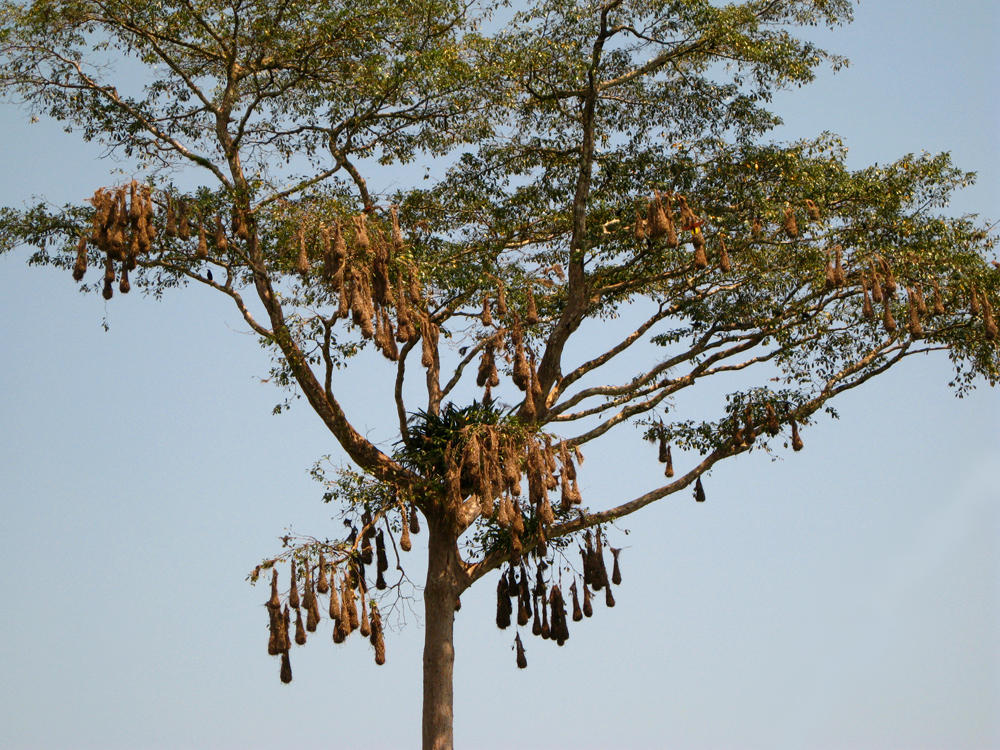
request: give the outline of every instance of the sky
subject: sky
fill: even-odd
[[[266,655],[266,589],[249,587],[245,574],[277,549],[285,528],[324,537],[340,531],[308,470],[317,459],[336,452],[331,437],[303,403],[276,417],[270,411],[283,395],[265,382],[269,363],[233,308],[195,288],[152,299],[80,295],[66,272],[26,267],[24,251],[0,256],[0,510],[0,592],[5,600],[0,628],[0,747],[16,750],[305,747],[405,748],[419,745],[421,648],[420,607],[389,623],[387,665],[375,667],[368,646],[355,639],[334,647],[325,622],[307,646],[292,651],[293,683],[280,685],[277,660]],[[706,504],[681,492],[619,523],[623,584],[614,591],[618,604],[575,626],[565,647],[526,639],[528,670],[515,669],[511,633],[493,625],[494,576],[466,595],[456,621],[456,746],[463,748],[679,748],[685,750],[983,750],[1000,746],[1000,482],[1000,397],[985,385],[961,400],[947,387],[951,369],[941,357],[911,361],[839,400],[840,421],[822,420],[804,432],[805,450],[773,462],[756,452],[716,468],[705,481]],[[781,140],[834,131],[851,147],[851,166],[890,161],[908,152],[950,150],[958,166],[980,171],[979,183],[957,196],[949,211],[1000,219],[1000,111],[996,98],[998,12],[994,3],[881,0],[861,3],[854,25],[814,37],[851,60],[851,67],[776,98]],[[51,123],[28,124],[25,112],[6,102],[0,105],[0,205],[22,205],[35,194],[60,202],[86,198],[116,166]],[[596,504],[612,504],[658,485],[655,451],[629,430],[588,453],[580,488]],[[384,439],[391,414],[365,393],[366,373],[354,367],[337,378],[344,402],[375,439]],[[421,580],[419,557],[413,552],[411,578]]]

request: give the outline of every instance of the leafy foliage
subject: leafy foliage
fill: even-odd
[[[88,204],[2,210],[0,251],[32,245],[31,263],[71,269],[81,280],[94,266],[105,267],[104,283],[82,285],[113,297],[112,282],[154,296],[193,283],[228,296],[274,358],[273,381],[303,396],[354,464],[328,494],[367,516],[347,542],[307,541],[296,549],[308,576],[318,548],[335,555],[351,590],[366,591],[360,547],[381,518],[400,538],[418,512],[448,541],[427,598],[441,608],[488,572],[508,563],[506,590],[527,608],[524,559],[535,560],[539,589],[563,607],[554,579],[579,573],[562,553],[582,539],[584,594],[606,585],[600,532],[589,531],[690,486],[703,501],[702,477],[716,462],[784,441],[797,451],[804,446],[799,430],[833,408],[827,402],[915,354],[942,350],[953,360],[957,392],[1000,380],[1000,351],[994,309],[1000,302],[1000,275],[987,263],[996,241],[977,218],[943,215],[950,195],[975,179],[943,154],[909,154],[886,165],[850,170],[842,141],[830,133],[793,143],[770,143],[765,136],[781,120],[767,107],[775,91],[811,82],[819,65],[842,66],[846,61],[794,36],[795,26],[848,22],[849,0],[745,0],[722,5],[704,0],[538,0],[521,9],[438,0],[378,0],[374,3],[37,1],[0,3],[0,89],[135,163],[143,180],[98,190]],[[584,506],[575,480],[582,447],[624,424],[638,425],[670,459],[667,484],[601,510]],[[333,374],[358,363],[373,380],[386,371],[399,422],[394,451],[384,453],[349,416],[337,397]],[[703,383],[722,383],[717,413],[676,419],[671,405]],[[615,342],[579,335],[589,324],[618,317],[637,320],[634,330]],[[398,167],[420,159],[427,179],[404,183]],[[571,338],[588,351],[578,363],[565,354]],[[606,373],[627,358],[629,375],[617,383]],[[683,450],[675,479],[670,444]],[[274,605],[271,631],[286,630]]]

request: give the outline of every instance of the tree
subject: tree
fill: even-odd
[[[781,147],[761,142],[773,119],[761,106],[783,84],[807,82],[826,54],[787,35],[785,25],[848,18],[848,4],[789,2],[715,8],[700,3],[594,7],[543,5],[515,19],[514,33],[479,34],[463,7],[389,3],[367,12],[290,3],[275,8],[220,4],[162,10],[121,3],[5,6],[3,83],[36,107],[146,166],[148,179],[95,193],[90,205],[5,213],[4,246],[35,244],[34,261],[66,267],[106,264],[105,297],[134,286],[154,294],[194,281],[229,296],[275,358],[274,378],[302,393],[360,470],[342,474],[330,490],[345,503],[358,534],[346,542],[291,540],[281,559],[296,558],[305,577],[323,554],[349,592],[358,587],[368,529],[400,535],[420,515],[430,534],[426,609],[424,746],[450,746],[452,611],[462,590],[492,570],[521,558],[543,573],[540,588],[558,615],[564,591],[556,582],[581,534],[685,488],[703,498],[702,476],[723,459],[792,440],[833,398],[918,352],[948,349],[961,393],[979,376],[996,383],[996,275],[983,260],[993,241],[970,219],[946,219],[929,212],[969,178],[943,157],[906,157],[891,166],[850,172],[833,136]],[[583,508],[575,484],[576,450],[631,420],[663,449],[684,449],[674,482],[602,511]],[[333,375],[367,347],[391,359],[400,438],[390,453],[371,444],[333,395]],[[675,422],[666,409],[695,383],[734,372],[746,373],[717,415]],[[421,155],[453,161],[438,183],[373,197],[370,174]],[[582,322],[621,314],[637,319],[636,336],[576,360],[562,354]],[[85,66],[107,47],[165,72],[131,97],[134,81],[112,82]],[[581,596],[595,588],[608,597],[599,532],[586,539]],[[209,186],[183,190],[169,179],[186,163],[211,174]],[[647,359],[628,379],[603,383],[601,367],[632,357]],[[519,614],[542,610],[517,566]],[[411,380],[414,368],[425,372],[419,411]],[[274,638],[288,635],[277,607],[271,607]],[[523,473],[528,497],[514,503]]]

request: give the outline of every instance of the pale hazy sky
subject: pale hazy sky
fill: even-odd
[[[0,257],[0,504],[0,596],[0,748],[75,749],[342,747],[371,749],[419,747],[421,632],[416,616],[387,638],[388,664],[378,669],[360,640],[333,646],[325,622],[308,646],[293,651],[294,683],[280,685],[277,660],[266,655],[265,591],[245,584],[246,571],[276,548],[285,527],[322,536],[340,533],[307,470],[335,447],[318,420],[301,404],[278,418],[269,413],[282,394],[261,382],[269,363],[226,302],[196,288],[151,299],[79,295],[67,273],[27,268],[24,252]],[[985,386],[961,401],[951,394],[947,361],[928,357],[842,398],[839,421],[824,420],[804,433],[806,450],[773,463],[756,453],[715,469],[705,483],[709,502],[696,505],[685,491],[626,520],[618,606],[573,627],[566,647],[527,639],[528,670],[515,669],[511,632],[493,625],[494,577],[465,596],[456,624],[456,745],[467,750],[632,748],[698,750],[983,750],[1000,747],[1000,569],[997,546],[1000,535],[1000,396]],[[996,97],[998,14],[994,1],[869,0],[846,30],[814,32],[828,48],[851,57],[851,68],[776,99],[784,139],[835,131],[851,146],[851,165],[890,161],[909,151],[952,151],[957,165],[981,172],[979,184],[959,195],[951,209],[1000,220],[1000,114]],[[30,125],[16,106],[0,105],[1,205],[19,205],[33,193],[59,202],[82,199],[109,179],[110,163],[51,124]],[[590,452],[581,474],[583,496],[615,502],[657,485],[655,452],[629,430]],[[380,440],[389,436],[390,409],[365,401],[350,413]],[[338,377],[346,404],[363,397],[366,375],[355,368]],[[423,577],[414,554],[412,578]]]

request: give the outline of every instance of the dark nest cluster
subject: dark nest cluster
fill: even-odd
[[[619,585],[622,581],[619,563],[620,549],[612,548],[613,570],[609,578],[603,547],[602,533],[599,529],[593,534],[589,531],[584,533],[585,546],[580,549],[582,560],[582,576],[573,575],[568,590],[571,601],[571,613],[566,612],[568,605],[563,593],[561,573],[547,584],[545,572],[553,570],[540,555],[534,562],[534,577],[529,571],[532,561],[530,556],[524,556],[517,562],[511,562],[506,570],[501,572],[497,586],[496,625],[501,629],[508,629],[515,621],[518,629],[530,625],[530,633],[545,640],[553,640],[561,647],[569,639],[568,616],[576,623],[594,614],[592,600],[596,592],[604,591],[606,607],[616,606],[611,584]],[[519,629],[515,637],[516,663],[522,669],[528,665]]]
[[[883,255],[876,253],[864,260],[858,259],[858,267],[850,272],[845,265],[845,251],[842,245],[834,244],[827,250],[824,282],[827,290],[844,289],[850,292],[860,292],[862,317],[872,320],[878,317],[874,305],[882,305],[881,320],[884,331],[893,335],[899,329],[891,307],[893,302],[903,302],[896,270]],[[669,248],[678,248],[682,241],[678,233],[682,231],[693,249],[691,263],[695,269],[707,269],[711,264],[706,247],[705,220],[697,216],[683,195],[655,192],[643,211],[638,211],[632,227],[636,239],[649,247],[655,241]],[[927,319],[946,314],[945,295],[938,280],[921,272],[916,260],[903,258],[899,263],[905,267],[906,332],[913,338],[924,338],[924,324]],[[823,221],[822,210],[813,199],[803,201],[804,216],[798,216],[796,207],[787,202],[781,211],[780,227],[775,235],[793,243],[801,237],[799,217],[811,224]],[[987,340],[994,341],[1000,334],[992,307],[985,294],[974,288],[966,292],[955,291],[956,300],[967,296],[969,314],[981,320]],[[716,267],[725,274],[733,270],[733,261],[724,236],[719,234]],[[755,240],[765,239],[765,227],[760,218],[756,216],[751,222],[751,233]]]
[[[387,588],[383,575],[388,568],[384,534],[369,524],[358,540],[360,551],[356,558],[346,556],[340,565],[329,563],[321,553],[315,567],[309,561],[292,559],[289,563],[289,587],[283,603],[279,590],[279,574],[277,568],[272,568],[271,594],[266,606],[269,617],[268,655],[281,655],[280,679],[287,684],[292,679],[290,653],[292,641],[301,646],[307,642],[307,633],[315,632],[325,609],[332,624],[332,641],[341,644],[355,631],[369,640],[374,650],[375,663],[382,666],[386,659],[384,632],[380,611],[368,589],[364,566],[375,561],[377,573],[376,589]],[[327,606],[321,608],[320,595],[328,596]],[[405,526],[406,533],[413,530]]]

